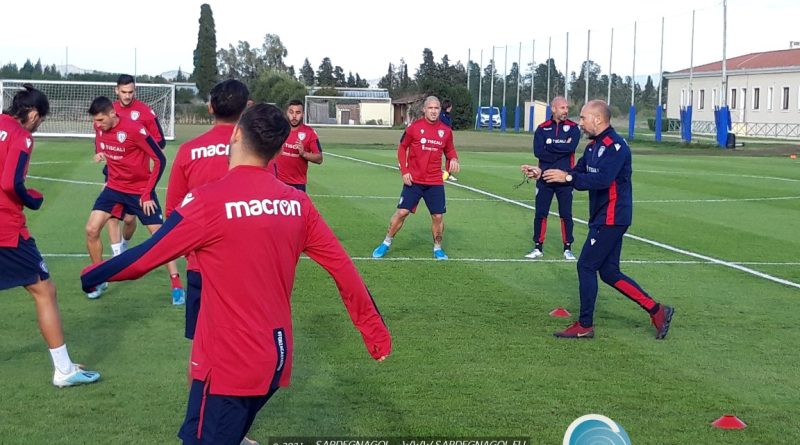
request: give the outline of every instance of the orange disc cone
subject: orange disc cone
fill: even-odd
[[[792,159],[797,159],[797,155],[795,154],[791,154],[789,157]]]
[[[747,427],[747,426],[744,422],[734,415],[723,415],[723,416],[713,422],[712,421],[712,426],[722,429],[743,429]]]
[[[558,318],[567,318],[571,316],[570,312],[565,309],[562,307],[558,307],[549,313],[550,316]]]

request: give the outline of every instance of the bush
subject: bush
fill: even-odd
[[[251,97],[257,102],[264,102],[273,103],[281,109],[285,109],[289,101],[295,99],[303,101],[307,93],[306,86],[292,77],[285,73],[273,71],[269,71],[264,73],[251,84]]]

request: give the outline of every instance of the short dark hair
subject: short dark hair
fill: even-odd
[[[135,84],[135,79],[133,76],[126,74],[122,74],[118,77],[117,82],[117,86],[132,84],[132,83]]]
[[[245,109],[241,116],[237,125],[242,130],[247,147],[264,160],[272,159],[282,146],[290,132],[290,125],[283,112],[275,105],[260,103]]]
[[[46,95],[42,92],[34,87],[29,83],[25,83],[22,90],[18,91],[14,96],[10,107],[4,112],[22,123],[26,123],[29,112],[35,109],[42,119],[49,114],[49,101]]]
[[[446,111],[446,110],[452,106],[452,103],[450,99],[444,99],[441,104],[441,109]]]
[[[239,80],[229,79],[217,83],[212,88],[209,94],[209,102],[212,108],[215,118],[228,121],[236,121],[244,110],[246,108],[249,97],[249,88]]]
[[[301,100],[297,99],[293,99],[289,101],[287,105],[287,109],[291,106],[296,106],[298,105],[304,108],[304,104]]]
[[[111,101],[108,97],[104,96],[97,96],[92,102],[88,110],[88,113],[93,116],[95,116],[101,113],[107,113],[113,109],[113,105]]]

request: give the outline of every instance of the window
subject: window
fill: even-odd
[[[759,110],[760,106],[760,88],[753,88],[753,102],[752,109],[755,110]]]
[[[790,88],[788,87],[783,87],[782,89],[781,104],[781,110],[788,110],[789,108],[789,98]]]
[[[767,110],[771,111],[773,108],[774,87],[768,87],[767,100]]]
[[[705,90],[701,89],[702,90],[699,90],[698,109],[702,110],[704,108]]]
[[[737,103],[737,90],[735,89],[731,89],[730,96],[730,101],[731,109],[736,109]]]

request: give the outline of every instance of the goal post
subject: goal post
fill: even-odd
[[[313,126],[350,127],[392,127],[392,109],[391,98],[387,97],[369,98],[364,97],[318,96],[308,95],[305,99],[305,116],[306,124]]]
[[[4,110],[10,106],[15,95],[27,82],[47,95],[50,105],[50,113],[37,132],[37,136],[74,137],[95,137],[95,132],[88,111],[92,101],[99,96],[105,96],[113,101],[117,99],[114,90],[116,83],[112,82],[52,81],[36,80],[14,80],[0,79],[0,109]],[[175,140],[175,85],[162,84],[136,83],[136,98],[150,106],[159,118],[166,139]]]

